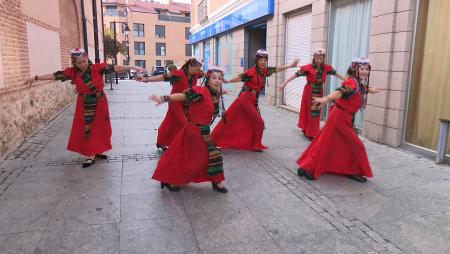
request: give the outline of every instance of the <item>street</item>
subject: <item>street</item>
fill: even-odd
[[[263,142],[270,148],[262,153],[232,150],[224,150],[225,185],[230,191],[226,194],[214,192],[209,183],[185,185],[178,193],[160,189],[159,183],[150,179],[161,154],[155,147],[157,129],[167,110],[167,105],[156,107],[147,98],[152,94],[167,94],[170,90],[168,83],[142,84],[126,80],[114,86],[114,90],[105,89],[108,98],[113,134],[113,150],[107,153],[110,158],[106,161],[97,160],[93,166],[85,169],[80,167],[85,158],[65,150],[73,118],[74,107],[73,103],[35,133],[0,163],[0,253],[261,253],[450,253],[450,166],[436,165],[433,161],[402,150],[364,140],[375,177],[362,184],[341,176],[325,175],[315,181],[308,181],[296,175],[296,161],[309,142],[297,128],[298,115],[278,107],[267,105],[261,97],[260,106],[266,125]],[[227,108],[235,97],[235,92],[226,97]]]

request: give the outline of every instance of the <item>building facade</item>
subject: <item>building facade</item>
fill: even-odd
[[[122,0],[104,0],[104,17],[105,27],[110,29],[114,32],[114,24],[116,24],[116,36],[118,41],[128,45],[126,55],[118,54],[118,63],[135,65],[143,67],[150,71],[156,66],[166,66],[172,63],[179,66],[192,56],[191,47],[189,42],[190,16],[190,5],[186,4],[169,1],[165,3],[158,3],[147,1],[130,0],[126,1]],[[126,31],[127,26],[130,31]]]
[[[74,87],[68,82],[35,82],[32,87],[24,86],[24,81],[34,75],[40,75],[54,72],[70,66],[70,50],[79,47],[86,47],[92,61],[96,60],[103,61],[102,26],[101,1],[73,0],[53,0],[41,1],[37,5],[35,0],[3,0],[0,4],[0,20],[3,25],[0,31],[0,147],[0,157],[4,155],[19,144],[31,133],[52,117],[75,98]],[[96,34],[94,24],[96,19],[99,30]]]
[[[327,52],[327,62],[337,69],[339,73],[345,74],[352,57],[368,56],[372,63],[370,83],[383,89],[383,93],[376,95],[369,95],[366,108],[356,116],[356,125],[368,139],[393,146],[404,146],[417,149],[425,154],[432,155],[437,146],[439,118],[450,118],[449,85],[450,71],[446,63],[450,57],[450,44],[444,42],[448,41],[450,34],[450,19],[446,12],[450,7],[450,1],[443,0],[268,0],[192,0],[192,24],[190,41],[193,45],[193,55],[204,61],[206,65],[215,64],[225,68],[229,76],[235,75],[252,66],[252,58],[258,48],[265,48],[269,53],[269,65],[283,65],[290,62],[295,58],[300,58],[302,64],[310,63],[312,52],[317,48],[325,48]],[[269,80],[265,98],[270,104],[282,106],[298,112],[302,91],[306,82],[304,78],[298,78],[282,91],[275,87],[296,70],[292,69],[272,76]],[[339,85],[337,78],[331,77],[327,84],[327,94]]]

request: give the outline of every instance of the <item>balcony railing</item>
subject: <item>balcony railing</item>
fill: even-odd
[[[158,15],[158,20],[162,21],[177,22],[186,23],[190,23],[191,21],[190,17],[176,16],[161,14]]]

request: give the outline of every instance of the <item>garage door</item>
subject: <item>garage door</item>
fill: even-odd
[[[287,64],[291,63],[295,58],[300,58],[301,64],[304,65],[311,62],[311,26],[312,18],[311,11],[310,11],[288,16],[286,27],[286,47],[285,51],[286,61]],[[291,82],[284,90],[284,104],[298,111],[299,111],[303,89],[306,83],[306,79],[303,77],[299,77]],[[298,69],[292,68],[286,71],[285,76],[286,79],[295,73]]]

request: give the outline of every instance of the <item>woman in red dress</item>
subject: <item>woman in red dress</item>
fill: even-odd
[[[325,49],[317,49],[314,53],[312,63],[301,67],[297,72],[281,84],[280,89],[283,89],[291,81],[301,76],[306,76],[307,83],[304,87],[301,104],[299,117],[298,126],[307,138],[312,139],[316,136],[320,129],[320,124],[321,108],[313,104],[313,99],[323,97],[324,85],[326,82],[327,75],[334,75],[343,81],[345,78],[341,75],[331,66],[325,63]]]
[[[81,167],[86,168],[95,163],[95,159],[107,159],[107,156],[102,153],[112,149],[111,140],[112,131],[109,116],[108,104],[106,95],[103,91],[104,85],[103,78],[103,74],[115,72],[126,72],[132,69],[141,72],[146,70],[139,67],[115,66],[104,63],[97,64],[93,64],[89,61],[88,56],[83,49],[75,49],[71,51],[72,67],[67,68],[63,71],[58,71],[53,74],[35,76],[26,81],[28,85],[39,80],[59,80],[63,81],[70,80],[76,85],[77,96],[75,113],[67,149],[88,157]]]
[[[181,93],[174,93],[169,96],[154,96],[150,97],[159,105],[164,102],[174,101],[187,103],[187,121],[174,138],[167,151],[160,159],[152,178],[161,182],[161,188],[167,187],[171,191],[180,191],[179,186],[193,182],[197,183],[202,182],[211,182],[214,190],[225,194],[227,191],[223,184],[224,180],[222,156],[220,151],[212,141],[210,135],[210,126],[219,112],[219,107],[221,100],[221,88],[223,77],[223,72],[219,69],[210,69],[205,80],[205,86],[194,86]]]
[[[187,61],[180,69],[171,71],[169,73],[143,79],[142,82],[150,82],[169,81],[172,85],[171,94],[180,93],[187,89],[197,85],[197,80],[203,76],[203,72],[199,69],[203,66],[200,62],[193,58]],[[169,145],[180,129],[182,128],[186,121],[185,105],[183,101],[171,101],[169,103],[168,110],[164,119],[159,128],[156,147],[166,150]]]
[[[230,106],[226,113],[226,122],[223,118],[214,129],[211,136],[214,142],[221,148],[230,148],[260,152],[268,148],[261,143],[264,129],[264,122],[259,111],[258,100],[260,92],[265,88],[266,78],[275,73],[297,66],[299,60],[295,60],[290,66],[274,67],[267,67],[268,61],[268,53],[264,50],[258,50],[254,58],[255,66],[227,82],[231,83],[236,82],[245,82],[241,92],[236,100]]]
[[[322,98],[315,99],[313,103],[322,106],[330,101],[335,101],[335,104],[331,110],[326,123],[324,127],[301,156],[297,163],[299,165],[298,174],[310,180],[317,179],[322,173],[329,173],[342,174],[356,181],[363,182],[367,181],[366,177],[373,177],[364,145],[353,128],[353,121],[355,113],[364,106],[368,93],[376,94],[382,90],[368,86],[369,77],[371,68],[368,60],[364,58],[356,58],[352,63],[347,72],[348,77],[336,91]]]

